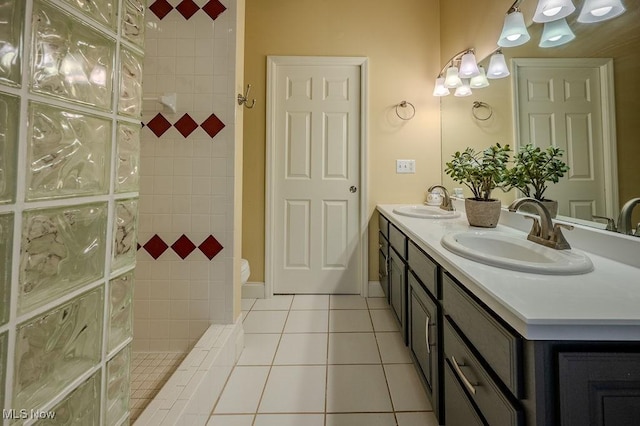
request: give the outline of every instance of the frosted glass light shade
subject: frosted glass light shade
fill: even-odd
[[[521,45],[530,40],[530,36],[526,27],[523,14],[518,11],[506,14],[502,31],[502,32],[498,41],[498,45],[502,47],[513,47]]]
[[[583,7],[577,21],[583,23],[591,23],[603,21],[614,18],[624,13],[626,9],[622,4],[621,0],[585,0]]]
[[[471,78],[476,76],[480,74],[477,63],[476,58],[473,52],[468,52],[462,56],[460,65],[459,76],[462,78]]]
[[[575,7],[571,0],[539,0],[533,19],[534,22],[543,23],[555,21],[566,17],[575,11]]]
[[[463,79],[462,82],[462,86],[458,87],[455,92],[453,96],[460,97],[464,97],[472,95],[472,91],[469,84],[469,79]]]
[[[456,88],[461,86],[462,82],[459,76],[458,67],[452,66],[447,69],[446,78],[445,76],[444,86],[447,88]]]
[[[449,95],[450,93],[449,89],[444,86],[445,77],[440,77],[438,78],[437,78],[433,92],[433,96],[440,97]]]
[[[478,76],[474,77],[470,80],[470,86],[472,89],[476,89],[488,87],[490,85],[488,80],[486,74],[484,67],[480,66],[479,69],[480,73]]]
[[[490,60],[490,63],[487,72],[487,78],[491,79],[495,79],[504,78],[510,75],[503,53],[498,52],[493,54]]]
[[[567,43],[574,39],[575,35],[570,28],[565,19],[561,19],[561,20],[545,23],[539,46],[545,48],[559,46]]]

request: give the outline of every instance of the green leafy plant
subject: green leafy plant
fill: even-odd
[[[455,152],[451,161],[446,163],[445,172],[447,175],[451,176],[453,180],[466,186],[471,190],[476,200],[489,201],[492,191],[496,188],[502,188],[506,183],[506,179],[508,170],[507,166],[510,150],[509,145],[502,146],[497,144],[477,153],[473,148],[467,148],[462,152]]]
[[[525,196],[534,198],[541,201],[545,200],[544,195],[549,182],[557,183],[562,176],[570,169],[562,160],[563,150],[559,148],[551,146],[544,150],[531,144],[527,144],[521,148],[514,157],[514,164],[512,168],[508,170],[506,182],[507,182],[507,189],[516,188],[520,190]]]

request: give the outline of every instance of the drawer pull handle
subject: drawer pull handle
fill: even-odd
[[[454,368],[459,377],[469,392],[474,395],[476,394],[476,389],[475,387],[479,385],[477,384],[472,384],[466,377],[462,371],[460,367],[465,366],[465,364],[459,364],[453,355],[451,358],[453,365]]]
[[[425,335],[427,352],[429,355],[431,351],[430,348],[429,334],[430,320],[429,316],[426,316],[425,333]]]

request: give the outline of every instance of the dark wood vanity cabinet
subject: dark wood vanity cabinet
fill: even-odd
[[[379,279],[382,289],[387,301],[389,301],[389,244],[388,240],[389,224],[388,220],[383,216],[379,214],[379,251],[378,249],[379,266],[378,271]]]

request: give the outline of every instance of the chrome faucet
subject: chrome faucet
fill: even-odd
[[[632,235],[633,231],[631,221],[632,213],[636,205],[640,204],[640,198],[633,198],[625,203],[622,208],[619,215],[617,228],[618,232],[629,235]],[[639,235],[637,228],[636,230],[636,235]]]
[[[558,250],[569,249],[571,248],[569,244],[562,233],[561,228],[571,230],[574,226],[557,223],[555,225],[552,221],[551,216],[547,208],[538,200],[526,197],[515,200],[508,208],[510,212],[515,212],[523,205],[527,204],[533,206],[539,215],[539,219],[533,216],[525,215],[525,217],[533,220],[533,225],[527,237],[528,240]]]
[[[447,211],[454,211],[454,207],[453,206],[447,190],[444,186],[440,185],[433,185],[426,190],[429,192],[431,192],[436,189],[441,189],[443,193],[443,197],[442,201],[440,205],[440,208]]]

